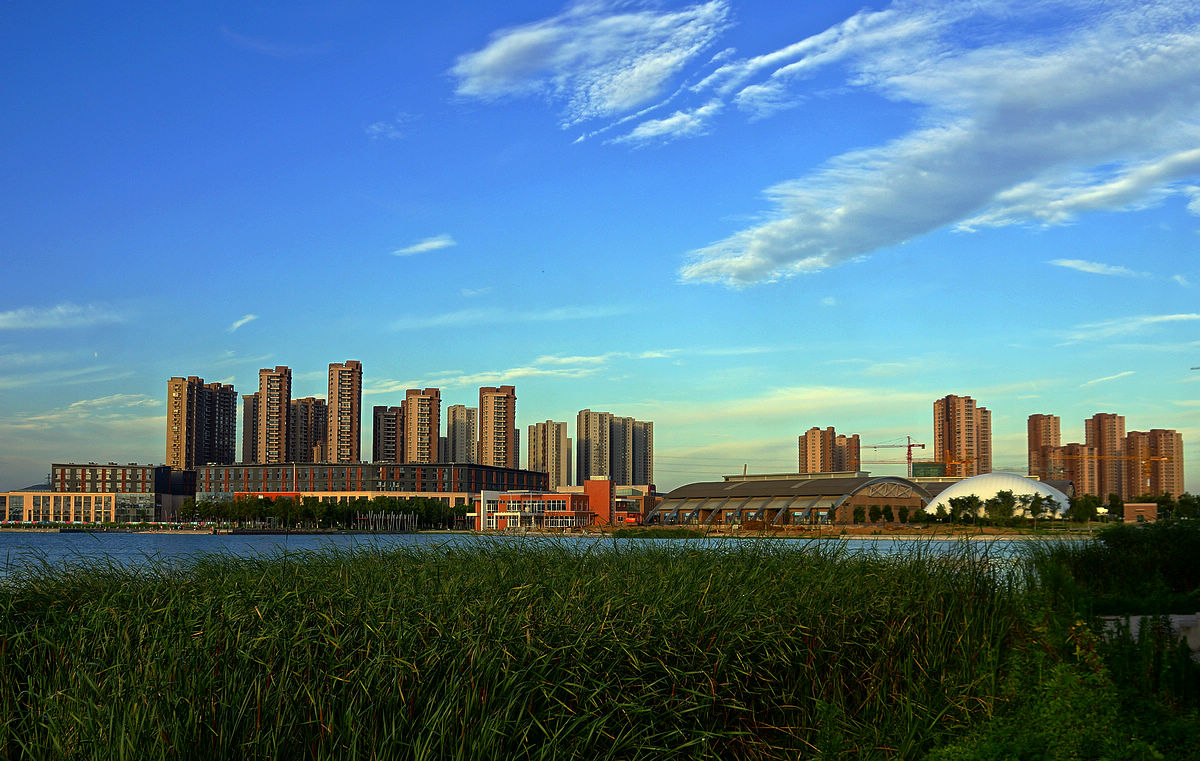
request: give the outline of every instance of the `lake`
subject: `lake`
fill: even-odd
[[[786,547],[804,547],[840,548],[850,552],[875,552],[893,554],[918,548],[933,553],[951,552],[964,546],[961,540],[900,539],[885,537],[857,538],[767,538],[763,539],[718,537],[701,539],[616,539],[605,536],[525,536],[423,533],[419,534],[241,535],[217,535],[201,533],[64,533],[0,531],[0,577],[15,572],[28,565],[48,564],[52,566],[110,560],[118,564],[133,566],[155,562],[179,562],[198,554],[221,553],[243,556],[257,556],[333,549],[462,546],[480,542],[528,543],[558,543],[583,550],[634,543],[667,543],[683,547],[734,548],[747,542],[764,541]],[[969,542],[974,548],[1001,556],[1012,556],[1028,539],[998,540]]]

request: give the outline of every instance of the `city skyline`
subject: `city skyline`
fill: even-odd
[[[139,2],[124,15],[85,6],[60,15],[15,5],[7,14],[17,38],[4,52],[5,223],[0,229],[8,297],[0,309],[0,490],[40,483],[52,461],[158,461],[164,456],[165,378],[192,376],[254,394],[260,367],[291,366],[291,399],[326,396],[329,362],[362,361],[361,408],[400,405],[406,388],[441,388],[442,404],[477,405],[479,387],[519,386],[515,438],[541,420],[567,421],[586,407],[655,422],[655,479],[663,489],[728,473],[793,471],[797,436],[815,424],[860,434],[862,445],[934,440],[928,405],[950,393],[978,398],[992,412],[992,470],[1025,471],[1028,415],[1051,412],[1073,427],[1104,411],[1124,416],[1128,430],[1174,429],[1183,435],[1186,485],[1200,487],[1200,233],[1200,91],[1200,10],[1188,2],[837,2],[795,9],[759,1],[626,2],[588,1],[412,7],[370,2],[339,8],[178,8]],[[869,469],[902,476],[904,464]]]

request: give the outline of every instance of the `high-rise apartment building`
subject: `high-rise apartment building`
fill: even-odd
[[[446,411],[447,425],[447,460],[456,463],[478,463],[478,409],[459,404],[448,407]]]
[[[1097,464],[1097,494],[1103,499],[1112,494],[1121,495],[1125,494],[1124,485],[1124,450],[1126,433],[1124,416],[1111,413],[1097,413],[1085,421],[1085,444],[1094,448]]]
[[[547,473],[549,477],[549,486],[551,490],[570,485],[571,480],[572,446],[571,440],[567,435],[567,423],[548,420],[528,426],[527,455],[527,470]]]
[[[171,377],[168,382],[167,401],[166,464],[174,468],[189,469],[205,464],[230,464],[236,460],[236,418],[237,396],[233,386],[216,383],[205,383],[201,377]]]
[[[404,427],[403,406],[390,407],[384,406],[374,406],[373,411],[373,435],[372,462],[405,462],[405,455],[403,447],[404,441]]]
[[[1048,414],[1032,414],[1027,421],[1027,437],[1028,475],[1043,480],[1060,477],[1051,474],[1050,470],[1049,459],[1054,450],[1061,446],[1060,416]]]
[[[1126,434],[1124,442],[1124,459],[1123,500],[1133,500],[1144,495],[1159,496],[1167,494],[1177,496],[1184,492],[1183,469],[1183,443],[1181,434],[1172,429],[1153,429],[1147,432],[1131,431]]]
[[[934,402],[934,451],[937,461],[945,463],[946,476],[967,477],[991,472],[992,462],[990,411],[979,405],[969,396],[948,395]]]
[[[480,387],[479,392],[478,421],[479,435],[479,449],[478,464],[511,468],[519,467],[519,449],[515,423],[515,408],[516,402],[515,387],[510,385],[496,387]]]
[[[438,461],[439,449],[441,400],[439,388],[427,388],[406,390],[403,414],[404,440],[403,449],[404,461],[415,463],[430,463]]]
[[[836,433],[833,427],[822,429],[815,426],[798,437],[798,455],[799,473],[820,473],[858,471],[860,464],[860,439],[858,433],[848,436]]]
[[[583,486],[588,479],[607,478],[617,485],[652,484],[654,476],[654,435],[652,422],[585,409],[578,412],[576,430],[576,483]]]
[[[266,464],[287,462],[287,454],[291,393],[291,369],[285,366],[278,366],[273,369],[260,369],[259,376],[257,438],[257,461]]]
[[[325,448],[326,460],[335,463],[355,463],[361,461],[361,414],[362,364],[352,359],[342,363],[333,363],[329,365],[328,381],[327,436]]]
[[[307,397],[291,400],[289,407],[288,450],[286,462],[315,463],[328,461],[326,446],[328,415],[326,400],[318,397]]]
[[[255,463],[259,462],[257,445],[259,409],[258,393],[242,395],[243,410],[242,415],[242,452],[240,462],[247,463]]]

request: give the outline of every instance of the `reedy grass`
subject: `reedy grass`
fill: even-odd
[[[748,541],[718,550],[704,545],[613,544],[582,552],[574,545],[478,542],[466,547],[337,550],[253,558],[207,555],[177,566],[153,561],[137,569],[96,562],[37,568],[0,583],[0,756],[11,758],[344,758],[385,759],[614,758],[913,758],[992,713],[1014,629],[1023,627],[1022,593],[975,548],[938,556],[915,548],[903,556],[846,553],[835,546],[798,549]]]

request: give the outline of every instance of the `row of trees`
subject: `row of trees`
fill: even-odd
[[[951,498],[948,509],[940,504],[935,513],[888,505],[855,506],[853,510],[854,523],[898,521],[902,523],[942,522],[987,525],[1005,525],[1031,521],[1036,528],[1037,521],[1057,515],[1062,507],[1055,499],[1038,494],[1015,494],[1011,491],[1002,491],[986,501],[974,494]],[[1096,495],[1083,495],[1070,499],[1061,517],[1068,521],[1080,523],[1099,520],[1122,520],[1124,515],[1124,501],[1113,493],[1105,503]],[[1159,518],[1200,518],[1200,497],[1185,492],[1177,498],[1167,495],[1154,496],[1146,495],[1131,501],[1138,502],[1158,503]]]
[[[352,498],[345,502],[327,502],[315,497],[292,498],[288,497],[260,497],[254,496],[225,501],[187,499],[180,510],[180,519],[188,521],[207,521],[253,527],[353,529],[388,528],[423,529],[452,529],[464,519],[468,509],[464,506],[453,507],[438,499],[426,497],[401,498],[386,496]]]

